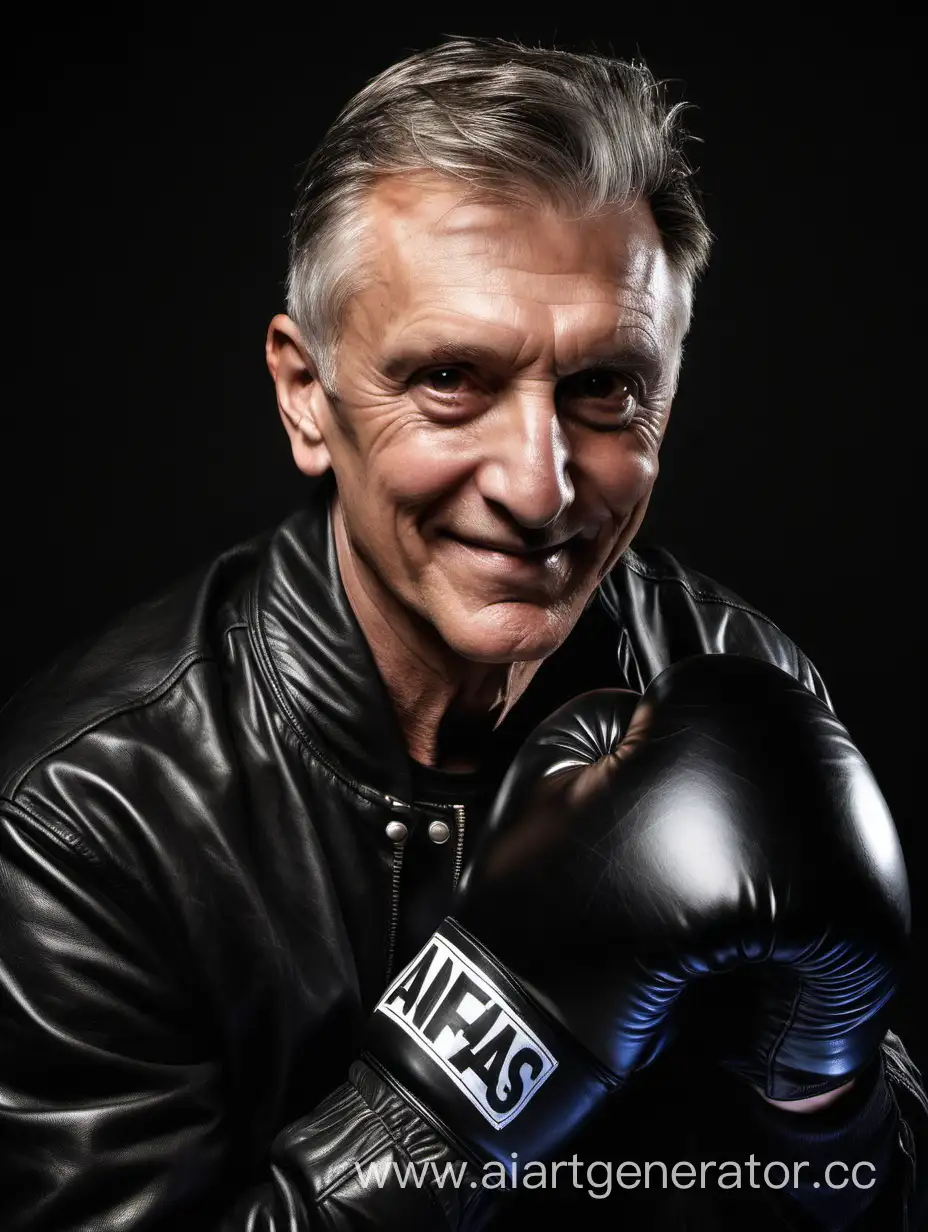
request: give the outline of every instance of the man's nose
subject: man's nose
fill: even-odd
[[[502,505],[519,524],[532,529],[544,528],[564,513],[574,499],[574,487],[568,472],[570,456],[569,445],[550,395],[545,396],[533,395],[510,400],[507,405],[498,407],[483,443],[484,460],[478,472],[478,486],[484,498]]]

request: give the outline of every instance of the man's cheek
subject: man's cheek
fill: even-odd
[[[649,497],[659,473],[659,455],[657,449],[649,441],[639,443],[629,451],[624,460],[624,466],[619,472],[622,478],[621,507],[629,511],[637,507],[641,502]]]
[[[446,505],[474,471],[474,465],[467,459],[443,447],[444,443],[435,433],[416,439],[415,448],[406,448],[390,457],[388,468],[378,467],[378,473],[383,479],[380,496],[381,501],[396,507],[406,516],[416,518],[422,510]]]
[[[625,525],[641,502],[649,496],[659,470],[656,452],[640,449],[624,449],[611,454],[604,451],[602,457],[597,460],[596,468],[589,476],[590,483],[588,491],[595,507],[610,515],[614,526]]]
[[[620,483],[613,483],[605,495],[612,513],[612,525],[605,539],[599,573],[600,580],[617,562],[622,553],[634,537],[647,509],[659,468],[655,460],[642,460],[641,464],[625,471]]]

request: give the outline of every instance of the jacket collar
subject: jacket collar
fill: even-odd
[[[267,542],[258,575],[251,618],[259,650],[281,705],[303,741],[357,788],[408,803],[411,797],[410,762],[398,718],[342,584],[330,514],[332,483],[328,477],[314,486],[307,504],[283,523]],[[562,647],[546,661],[494,737],[494,764],[502,770],[530,731],[541,719],[573,696],[593,688],[628,687],[617,661],[618,627],[601,603],[591,603]]]

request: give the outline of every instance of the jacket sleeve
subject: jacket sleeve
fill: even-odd
[[[198,1232],[309,1232],[356,1229],[475,1230],[488,1215],[488,1192],[469,1180],[476,1174],[412,1108],[360,1060],[322,1103],[276,1134],[256,1175],[251,1161],[237,1160],[229,1129],[236,1110],[226,1107],[221,1056],[212,1055],[185,994],[182,974],[169,968],[155,931],[121,893],[109,894],[109,872],[77,836],[6,804],[0,807],[0,1226],[7,1232],[143,1232],[197,1228]]]
[[[902,1232],[914,1232],[923,1227],[906,1136],[907,1122],[901,1108],[898,1090],[889,1080],[896,1060],[911,1065],[897,1037],[889,1032],[877,1056],[860,1076],[854,1088],[838,1102],[810,1116],[802,1116],[772,1107],[742,1085],[733,1089],[737,1127],[742,1143],[748,1140],[764,1165],[774,1161],[783,1178],[764,1198],[778,1206],[788,1226],[820,1232],[860,1232],[892,1228]]]
[[[887,1209],[894,1209],[899,1215],[901,1232],[918,1232],[928,1226],[928,1099],[921,1074],[909,1055],[900,1037],[893,1032],[888,1032],[881,1047],[884,1074],[897,1109],[897,1128],[896,1153],[898,1184],[889,1196]]]

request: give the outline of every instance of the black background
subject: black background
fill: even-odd
[[[449,33],[490,34],[642,57],[696,106],[688,122],[703,143],[691,148],[716,242],[712,268],[702,284],[656,493],[644,533],[757,604],[798,641],[821,670],[840,715],[871,762],[897,818],[911,866],[918,934],[914,977],[899,1007],[899,1024],[922,1056],[926,1032],[916,996],[928,918],[927,848],[918,792],[923,724],[914,675],[921,647],[921,547],[914,530],[914,486],[922,384],[917,330],[916,255],[923,243],[916,132],[905,116],[917,107],[923,24],[885,10],[859,19],[753,6],[740,25],[715,13],[611,7],[608,19],[589,8],[582,23],[513,15],[475,22],[442,10],[432,26],[309,9],[168,7],[160,4],[49,20],[39,13],[8,38],[3,83],[5,348],[2,427],[3,641],[0,693],[5,696],[65,645],[224,547],[277,522],[302,499],[301,478],[292,466],[263,360],[265,326],[283,304],[287,226],[300,166],[349,94],[392,61]]]

